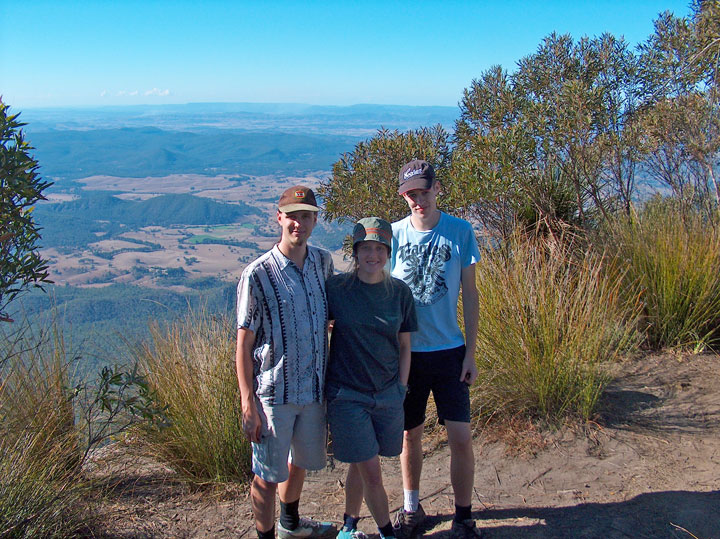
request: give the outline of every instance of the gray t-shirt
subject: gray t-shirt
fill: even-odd
[[[392,278],[386,283],[368,284],[348,275],[335,275],[328,280],[326,286],[328,300],[329,320],[335,320],[330,346],[326,383],[328,387],[346,386],[358,391],[371,393],[384,390],[398,382],[399,364],[398,332],[412,332],[418,330],[413,298],[409,287],[398,279]]]

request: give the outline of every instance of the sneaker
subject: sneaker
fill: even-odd
[[[297,528],[290,530],[283,527],[278,520],[277,529],[278,537],[284,539],[308,538],[315,539],[331,539],[336,537],[338,533],[335,524],[328,522],[320,522],[308,518],[302,517]]]
[[[476,539],[482,536],[481,530],[477,527],[476,522],[472,519],[466,519],[461,522],[453,521],[451,531],[451,539]]]
[[[425,518],[425,512],[419,503],[417,511],[407,511],[403,508],[398,510],[395,521],[393,525],[396,537],[403,539],[408,539],[414,536]]]
[[[337,538],[340,539],[368,539],[366,534],[356,529],[351,529],[343,526],[338,533]]]

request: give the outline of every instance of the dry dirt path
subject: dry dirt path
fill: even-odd
[[[507,441],[489,441],[482,434],[475,441],[476,465],[474,515],[487,538],[720,538],[720,357],[713,355],[680,356],[649,356],[618,366],[617,378],[606,394],[599,423],[581,428],[565,428],[551,434],[532,434],[510,444],[525,449],[518,455],[511,455]],[[112,473],[111,482],[118,483],[104,508],[103,537],[256,537],[246,492],[216,494],[192,491],[175,480],[169,470],[133,459]],[[423,473],[422,503],[430,517],[423,529],[425,537],[447,537],[454,507],[448,481],[448,450],[442,445],[426,457]],[[346,467],[338,462],[323,471],[309,475],[301,503],[301,513],[338,522],[343,512],[343,481]],[[402,497],[398,459],[386,459],[383,465],[391,509],[399,507]],[[377,533],[365,507],[359,528],[368,533]]]

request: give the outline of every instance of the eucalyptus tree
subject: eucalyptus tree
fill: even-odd
[[[466,186],[478,219],[501,235],[505,235],[514,220],[529,226],[543,226],[551,230],[569,225],[586,226],[620,206],[629,207],[634,188],[635,140],[627,126],[631,125],[637,102],[636,60],[625,42],[608,34],[592,39],[584,38],[575,43],[569,35],[552,34],[543,40],[537,52],[520,60],[516,72],[509,74],[496,66],[487,71],[465,90],[460,106],[461,113],[455,129],[452,171],[458,185]]]
[[[641,131],[647,154],[645,169],[654,180],[670,188],[677,199],[690,204],[707,204],[712,198],[716,207],[720,202],[720,186],[716,177],[717,155],[720,148],[720,110],[717,97],[717,77],[720,58],[720,5],[714,0],[693,3],[691,17],[676,17],[668,12],[661,14],[655,22],[655,32],[640,47],[641,74],[646,105],[641,116]]]
[[[357,144],[352,152],[345,153],[333,166],[331,178],[321,183],[318,192],[324,202],[324,215],[326,219],[356,221],[363,217],[377,216],[393,222],[407,215],[407,205],[398,194],[398,173],[404,164],[414,159],[425,159],[434,166],[437,178],[444,184],[449,178],[447,174],[450,161],[449,134],[439,125],[434,127],[403,132],[382,129],[373,137]],[[447,208],[452,207],[453,202],[441,197],[440,204]]]
[[[52,184],[41,178],[38,172],[39,166],[29,152],[33,149],[25,139],[22,129],[23,124],[18,119],[18,114],[9,115],[9,106],[0,101],[0,322],[12,321],[8,315],[7,308],[9,303],[30,286],[49,282],[48,264],[38,253],[38,242],[40,238],[40,229],[33,219],[33,208],[38,201],[45,199],[43,192]]]

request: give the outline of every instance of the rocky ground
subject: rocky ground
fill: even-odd
[[[568,426],[554,432],[541,432],[527,426],[499,434],[496,429],[482,429],[475,441],[476,460],[474,514],[486,538],[720,538],[720,357],[711,354],[685,355],[668,353],[641,357],[618,366],[615,381],[605,394],[599,421],[581,426]],[[157,463],[116,451],[112,462],[99,462],[96,471],[111,488],[103,505],[100,536],[118,538],[165,537],[255,537],[246,485],[221,491],[191,488],[179,481],[170,470]],[[447,537],[453,513],[452,492],[448,485],[449,461],[447,449],[442,442],[428,451],[423,472],[422,503],[429,517],[422,531],[426,537]],[[339,522],[343,511],[345,465],[331,462],[324,471],[308,475],[301,503],[301,514]],[[398,458],[382,462],[392,511],[401,505],[402,493]],[[377,533],[371,518],[364,507],[360,528],[368,534]]]

